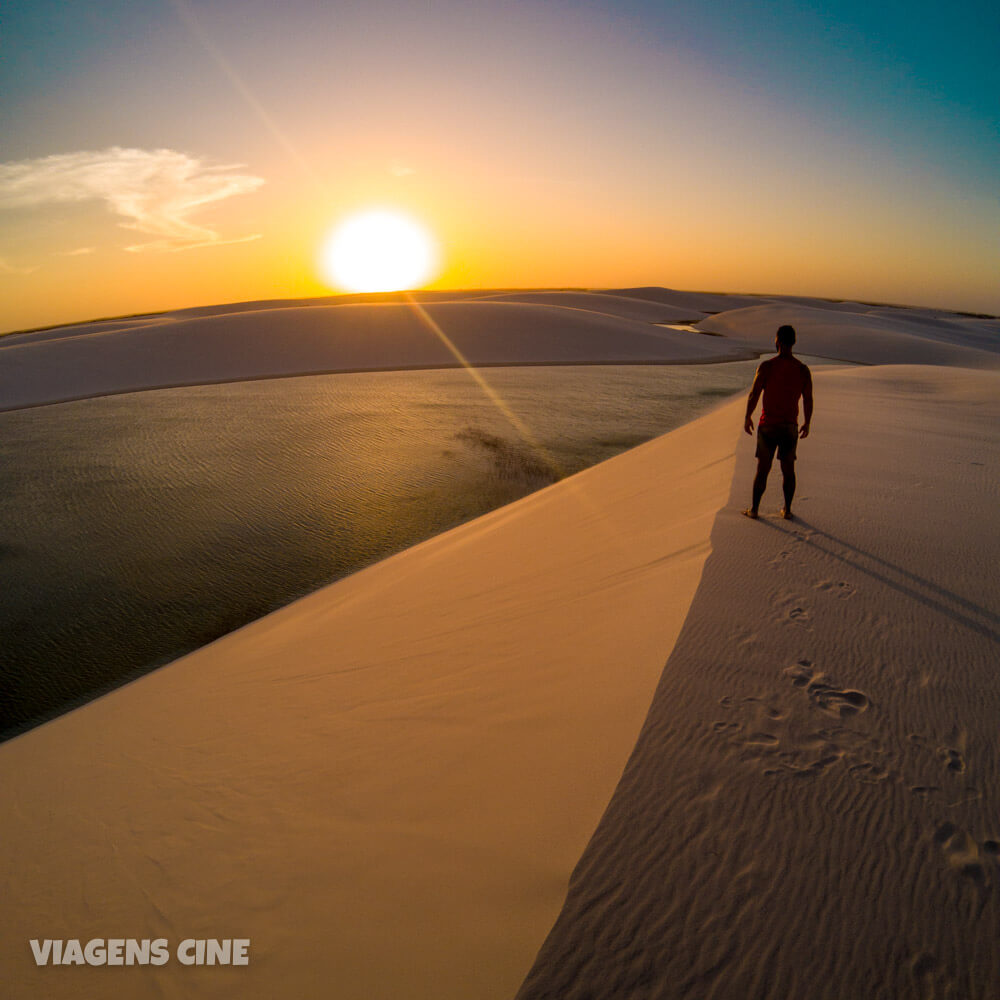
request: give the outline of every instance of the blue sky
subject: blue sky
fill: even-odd
[[[654,3],[624,0],[613,4],[571,4],[563,7],[566,18],[596,12],[648,41],[689,50],[751,87],[782,94],[840,127],[869,131],[940,164],[955,164],[958,153],[971,160],[970,169],[1000,173],[1000,5],[988,3],[869,2],[795,3],[788,0]],[[146,0],[105,0],[101,4],[48,0],[5,3],[2,38],[3,60],[0,68],[5,112],[39,93],[54,93],[113,52],[156,34],[185,35],[171,3]],[[228,2],[191,4],[193,10],[230,10],[236,20],[256,16],[259,5]],[[516,5],[479,4],[480,15],[486,25]],[[393,14],[384,4],[381,14],[372,9],[373,22]],[[434,5],[393,5],[426,11]],[[338,5],[313,5],[328,12]],[[6,139],[16,147],[16,135]]]

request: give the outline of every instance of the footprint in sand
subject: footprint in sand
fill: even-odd
[[[768,776],[806,778],[819,775],[841,763],[852,779],[865,784],[878,784],[899,781],[899,775],[892,765],[891,755],[874,735],[848,724],[852,718],[867,710],[871,700],[863,692],[839,687],[808,659],[801,659],[783,671],[793,686],[807,695],[806,700],[771,692],[761,696],[721,697],[719,705],[732,713],[729,718],[714,722],[710,728],[744,761],[764,765],[763,773]],[[826,725],[816,730],[814,708],[838,720],[838,725]]]
[[[832,716],[844,718],[856,715],[866,710],[870,704],[868,697],[860,691],[849,689],[842,690],[831,686],[820,684],[814,684],[809,687],[808,692],[814,703],[823,711]]]
[[[919,995],[921,1000],[933,1000],[937,997],[946,997],[954,995],[951,982],[944,972],[935,956],[928,952],[922,952],[914,956],[910,963],[910,969],[913,977],[920,989]]]
[[[963,756],[958,750],[948,747],[939,747],[937,753],[939,758],[945,766],[947,770],[956,773],[961,773],[965,771],[966,767],[965,761]]]
[[[966,760],[964,755],[968,748],[968,739],[967,732],[955,725],[942,742],[936,746],[935,753],[936,757],[944,766],[948,772],[955,774],[961,774],[966,771]]]
[[[741,759],[748,760],[772,755],[779,750],[780,738],[775,730],[781,731],[780,723],[787,714],[782,707],[770,700],[750,695],[737,699],[727,695],[719,700],[722,707],[738,713],[736,719],[715,721],[712,725],[712,732],[725,739],[728,744],[739,751]]]
[[[865,784],[879,784],[893,778],[893,772],[884,765],[874,762],[867,761],[848,767],[848,773],[856,780]]]
[[[933,955],[927,953],[923,953],[915,957],[911,966],[914,976],[919,979],[925,978],[932,974],[937,967],[937,962]]]
[[[786,626],[796,626],[812,632],[811,612],[802,595],[794,591],[789,590],[775,593],[772,604],[774,617]]]
[[[751,646],[759,643],[759,636],[756,632],[744,627],[736,627],[731,634],[731,641],[742,646]]]
[[[793,606],[787,613],[787,618],[789,622],[808,627],[810,616],[807,610],[800,606]]]
[[[814,585],[815,589],[823,593],[832,595],[841,599],[845,599],[853,596],[856,591],[856,587],[845,581],[840,581],[822,580]]]
[[[812,703],[827,714],[839,718],[849,718],[867,710],[871,703],[867,695],[860,691],[852,689],[843,689],[829,681],[823,673],[814,670],[810,660],[801,660],[784,671],[790,678],[794,686],[805,689]]]
[[[786,564],[789,558],[792,554],[790,550],[781,550],[768,564],[768,568],[776,569]]]
[[[974,839],[965,831],[949,821],[938,826],[933,835],[933,841],[941,850],[949,866],[978,887],[983,888],[988,884],[988,874],[980,848]]]
[[[931,952],[919,952],[913,956],[909,964],[912,975],[918,988],[918,993],[914,994],[914,1000],[952,1000],[961,995],[956,986],[954,980],[946,966]]]
[[[922,768],[926,766],[926,762],[932,760],[955,780],[964,775],[962,779],[965,788],[959,791],[958,801],[948,803],[954,805],[977,800],[982,796],[978,788],[967,782],[970,776],[966,755],[968,744],[967,732],[955,726],[941,742],[939,738],[928,737],[915,733],[909,734],[908,738],[911,745],[918,750],[923,760]],[[940,792],[946,795],[950,800],[960,788],[954,781],[947,781],[940,785],[925,771],[923,783],[911,787],[911,791],[917,794],[926,794]]]
[[[877,759],[882,753],[876,742],[865,735],[839,726],[805,733],[803,724],[809,722],[801,710],[789,710],[769,698],[746,697],[738,700],[726,699],[727,706],[739,712],[736,720],[720,720],[712,725],[713,732],[730,746],[741,761],[757,763],[765,776],[792,778],[808,778],[818,776],[841,762],[848,766],[852,778],[867,783],[877,783],[893,776]]]
[[[779,742],[778,737],[771,733],[765,732],[754,732],[745,736],[742,741],[744,746],[751,747],[775,747]]]
[[[812,661],[807,659],[801,659],[795,664],[785,669],[784,674],[790,677],[793,685],[797,687],[805,687],[814,679],[815,673],[812,669]]]
[[[716,721],[712,727],[714,733],[723,733],[728,731],[737,730],[741,728],[739,724],[734,722]]]

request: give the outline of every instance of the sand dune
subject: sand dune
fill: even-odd
[[[174,318],[167,314],[161,315],[157,315],[98,321],[4,335],[0,341],[0,350],[54,341],[70,340],[89,335],[140,328],[152,325],[160,325]]]
[[[479,301],[503,301],[558,306],[566,308],[579,309],[651,323],[669,323],[702,318],[703,314],[680,306],[661,303],[620,295],[591,292],[549,291],[494,294]]]
[[[817,372],[814,432],[800,447],[798,521],[744,519],[754,444],[741,433],[742,399],[650,443],[330,586],[195,653],[0,747],[4,816],[0,961],[10,996],[484,997],[654,997],[742,998],[993,997],[1000,995],[1000,757],[997,753],[1000,532],[997,521],[1000,384],[993,321],[925,312],[826,310],[797,303],[757,303],[702,322],[732,339],[650,335],[638,320],[539,303],[452,301],[426,307],[463,351],[588,359],[587,351],[615,349],[633,358],[769,343],[778,322],[796,323],[802,352],[906,365]],[[339,357],[413,362],[437,349],[406,307],[361,305],[249,312],[102,330],[0,349],[10,394],[24,381],[36,395],[119,383],[176,362],[173,372],[250,371],[272,354],[276,320],[289,358],[314,358],[332,342]],[[253,960],[247,969],[35,969],[27,939],[112,936],[251,937]],[[778,507],[776,478],[763,506]]]
[[[697,363],[750,358],[772,350],[775,326],[790,321],[800,330],[800,352],[864,364],[909,363],[1000,367],[1000,321],[921,310],[872,308],[856,303],[830,303],[794,297],[767,299],[640,288],[612,291],[421,292],[419,307],[398,300],[406,293],[394,293],[375,303],[367,296],[229,304],[10,335],[0,339],[0,410],[144,389],[304,374],[454,366],[466,361],[476,365],[619,363]],[[717,336],[703,337],[654,325],[700,318],[697,329]]]
[[[128,937],[250,936],[256,953],[249,970],[191,970],[174,966],[128,977],[128,996],[226,996],[237,985],[242,997],[432,998],[513,996],[561,905],[569,873],[614,789],[698,580],[715,511],[729,492],[736,415],[731,407],[345,579],[161,670],[0,747],[0,779],[5,805],[0,961],[15,997],[106,997],[121,984],[83,970],[33,969],[27,937],[103,936],[117,928]]]
[[[870,364],[918,364],[994,368],[1000,368],[1000,335],[984,321],[954,315],[936,319],[920,312],[913,316],[903,310],[868,313],[840,312],[775,302],[731,311],[700,321],[698,329],[723,335],[760,351],[773,351],[774,332],[783,322],[794,325],[798,334],[797,349],[803,353]]]
[[[78,970],[56,977],[26,962],[24,936],[104,935],[109,923],[140,935],[238,934],[252,937],[259,958],[249,969],[216,975],[170,967],[129,979],[129,995],[224,995],[238,983],[241,996],[328,996],[333,975],[339,997],[510,996],[558,908],[570,869],[611,792],[698,578],[716,508],[732,492],[713,529],[712,554],[627,770],[573,878],[567,903],[521,992],[524,997],[622,996],[644,986],[663,996],[849,996],[994,995],[1000,985],[993,931],[998,927],[995,724],[1000,696],[994,669],[998,614],[995,450],[1000,446],[1000,374],[952,369],[880,368],[818,374],[815,432],[802,449],[799,522],[748,522],[735,513],[748,491],[752,444],[739,436],[741,401],[658,440],[338,583],[164,669],[0,748],[7,809],[3,943],[13,996],[106,996],[120,985]]]
[[[332,305],[405,303],[413,299],[420,302],[459,301],[516,290],[475,290],[358,293],[278,299],[252,300],[181,308],[155,313],[145,313],[25,331],[0,334],[4,339],[0,343],[8,344],[15,338],[22,341],[37,339],[51,333],[61,334],[83,328],[112,327],[122,328],[171,319],[192,319],[246,312],[258,312],[273,309],[306,308]]]
[[[692,292],[660,287],[644,287],[602,290],[604,294],[640,299],[663,304],[687,313],[687,318],[694,318],[701,314],[717,313],[747,306],[761,304],[762,298],[755,296],[726,294],[722,293]]]
[[[398,303],[272,308],[187,318],[180,315],[144,319],[132,326],[105,323],[0,339],[0,410],[98,395],[162,387],[325,372],[457,366],[461,358],[478,365],[613,363],[691,363],[754,357],[743,345],[654,327],[651,323],[596,311],[541,304],[471,300],[424,303],[420,308]]]
[[[962,324],[970,320],[990,324],[993,331],[997,329],[997,320],[993,317],[974,317],[966,313],[951,313],[946,310],[901,306],[878,305],[849,300],[835,300],[804,296],[784,295],[745,295],[722,293],[691,292],[659,287],[636,288],[603,290],[603,294],[641,299],[686,311],[689,316],[696,316],[699,312],[713,315],[753,307],[779,304],[791,308],[800,307],[837,313],[857,313],[875,316],[883,315],[906,320],[921,318],[955,320]]]
[[[914,329],[919,328],[923,337],[944,342],[996,352],[1000,341],[1000,319],[937,312],[929,310],[909,309],[888,307],[870,309],[867,315],[893,320],[903,320]]]
[[[802,448],[800,521],[749,522],[738,514],[752,475],[749,441],[739,449],[732,494],[712,533],[712,553],[683,631],[664,672],[643,731],[616,793],[574,875],[567,903],[519,997],[641,996],[718,998],[993,997],[1000,995],[1000,864],[1000,787],[995,732],[1000,706],[996,653],[1000,630],[995,456],[1000,448],[1000,374],[887,367],[820,375],[815,432]]]
[[[347,305],[404,304],[412,299],[422,303],[445,301],[463,301],[482,297],[486,295],[501,293],[505,290],[491,290],[473,289],[438,291],[420,290],[412,292],[397,291],[392,292],[349,293],[324,296],[316,296],[288,299],[272,299],[184,308],[163,314],[178,319],[205,317],[240,312],[320,306]]]

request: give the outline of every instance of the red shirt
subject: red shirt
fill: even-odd
[[[793,356],[780,354],[761,363],[756,374],[763,381],[763,402],[760,426],[773,426],[779,424],[798,424],[798,399],[811,387],[811,375],[807,366]]]

